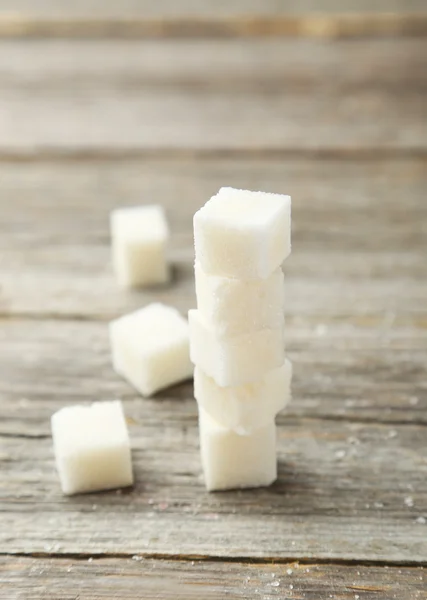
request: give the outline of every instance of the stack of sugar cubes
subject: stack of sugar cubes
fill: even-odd
[[[268,486],[277,478],[276,438],[275,417],[289,402],[292,372],[291,363],[285,358],[284,337],[284,278],[281,265],[291,252],[291,197],[283,195],[222,188],[194,216],[196,294],[198,309],[189,311],[191,361],[195,364],[194,378],[195,396],[198,401],[201,455],[206,487],[210,491],[238,488]]]

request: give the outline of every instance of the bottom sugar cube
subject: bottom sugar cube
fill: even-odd
[[[206,488],[210,491],[267,486],[273,483],[277,477],[276,438],[276,427],[274,421],[259,428],[250,435],[240,435],[229,429],[224,428],[209,416],[204,410],[199,409],[199,420],[201,456]]]
[[[234,431],[239,434],[247,435],[261,426],[273,421],[275,417],[288,403],[291,397],[292,363],[287,359],[283,366],[268,372],[266,376],[258,382],[238,386],[226,387],[219,387],[213,379],[204,373],[197,365],[194,372],[194,394],[199,406],[205,410],[219,424]]]
[[[111,401],[109,402],[98,402],[88,406],[77,405],[64,408],[56,412],[51,419],[55,458],[62,489],[65,494],[73,494],[129,486],[133,483],[130,443],[121,401]]]

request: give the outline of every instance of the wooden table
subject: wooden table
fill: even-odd
[[[317,600],[414,600],[427,598],[427,334],[427,12],[423,1],[394,1],[389,15],[387,2],[359,2],[356,16],[347,2],[295,3],[256,0],[194,6],[189,2],[66,2],[20,0],[0,9],[0,600],[41,600],[278,598]],[[156,299],[184,311],[194,306],[192,214],[223,184],[292,194],[293,198],[293,257],[285,264],[288,356],[294,361],[294,398],[287,412],[279,417],[279,480],[270,489],[208,494],[201,481],[196,410],[191,381],[144,400],[110,368],[107,321]],[[69,403],[122,398],[129,421],[136,479],[134,489],[71,497],[62,496],[52,458],[50,414]],[[160,201],[166,208],[172,232],[170,258],[175,268],[171,286],[130,293],[117,289],[110,267],[108,216],[113,207]]]

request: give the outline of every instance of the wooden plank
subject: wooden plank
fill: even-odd
[[[61,0],[0,0],[0,12],[16,14],[24,13],[39,17],[55,16],[53,17],[74,18],[80,16],[95,16],[119,18],[124,17],[160,17],[169,18],[198,15],[208,18],[219,16],[232,16],[238,14],[279,16],[285,14],[303,15],[315,13],[320,14],[360,14],[393,13],[398,14],[417,13],[425,11],[425,0],[301,0],[296,3],[291,0],[230,0],[225,3],[212,0],[197,3],[193,0],[181,0],[178,4],[172,0],[160,0],[153,2],[146,0],[122,0],[119,7],[113,0],[75,0],[71,3]]]
[[[97,161],[0,164],[0,196],[8,201],[0,203],[0,310],[3,315],[44,316],[108,319],[156,299],[173,304],[183,312],[194,305],[192,218],[194,212],[222,185],[291,193],[293,197],[293,254],[285,265],[287,291],[286,310],[289,319],[302,319],[302,325],[313,327],[331,320],[349,319],[356,324],[389,327],[394,324],[425,327],[427,287],[425,190],[427,183],[427,161],[423,159],[391,160],[373,159],[351,162],[343,160],[263,159],[216,159],[170,160],[148,159],[119,162]],[[172,231],[170,256],[175,268],[175,277],[171,286],[128,293],[118,289],[111,273],[108,224],[109,211],[118,206],[144,203],[160,202],[165,206]]]
[[[47,400],[31,398],[21,408],[22,435],[1,436],[1,466],[4,482],[0,491],[0,512],[5,526],[0,528],[0,547],[9,553],[120,554],[171,557],[181,555],[189,557],[224,557],[248,560],[255,558],[278,560],[342,560],[425,564],[427,560],[427,543],[425,519],[427,515],[427,452],[425,442],[426,426],[328,422],[310,419],[282,419],[278,432],[279,478],[271,488],[212,494],[206,492],[201,481],[196,405],[174,399],[147,403],[141,399],[125,400],[124,404],[129,423],[136,483],[132,490],[67,497],[61,495],[54,467],[50,437],[31,438],[25,435],[26,412],[28,407],[33,426],[43,433],[48,430],[50,413],[71,402],[71,395],[78,393],[83,374],[79,360],[69,364],[75,374],[73,387],[66,392],[61,368],[57,372],[57,383],[65,392]],[[97,397],[103,382],[99,368],[93,375],[92,394]],[[2,400],[3,408],[14,401],[6,395]],[[45,376],[39,368],[40,393]]]
[[[19,156],[44,151],[69,152],[125,152],[130,150],[223,151],[257,151],[268,150],[307,151],[326,150],[338,152],[364,150],[425,152],[427,136],[427,104],[426,100],[427,40],[379,40],[330,43],[285,39],[281,40],[170,41],[159,44],[148,41],[124,42],[120,45],[103,42],[84,41],[30,42],[24,44],[1,41],[0,46],[2,113],[0,120],[0,153]]]
[[[307,324],[302,326],[296,319],[287,323],[287,343],[288,353],[294,363],[293,400],[280,424],[290,418],[317,418],[353,421],[382,422],[391,424],[408,423],[427,424],[427,383],[425,369],[427,354],[427,330],[386,324],[378,329],[332,323],[325,325]],[[50,403],[60,399],[64,402],[85,401],[95,398],[119,397],[137,401],[138,396],[129,385],[112,371],[106,323],[97,322],[29,321],[12,320],[0,322],[0,398],[2,402],[0,432],[9,435],[40,437],[49,435]],[[189,382],[160,393],[155,399],[140,401],[149,416],[151,411],[165,410],[161,417],[167,421],[179,398],[181,412],[188,419],[195,419],[196,413],[192,384]],[[40,421],[43,400],[44,420]]]
[[[48,600],[84,598],[84,600],[133,600],[143,593],[145,597],[168,599],[187,600],[235,598],[248,600],[263,598],[302,598],[306,600],[347,600],[358,596],[364,600],[423,600],[425,589],[425,571],[421,568],[384,568],[371,566],[324,565],[291,563],[285,564],[268,564],[222,563],[197,561],[179,562],[147,559],[143,560],[96,558],[89,564],[85,560],[14,557],[0,557],[0,577],[3,583],[0,593],[1,600]]]
[[[217,37],[290,36],[333,37],[352,36],[427,35],[427,15],[425,3],[421,0],[396,1],[378,0],[374,2],[348,0],[342,3],[337,0],[307,1],[295,3],[288,0],[280,2],[255,0],[248,2],[240,0],[219,4],[213,1],[198,3],[188,0],[177,4],[169,0],[158,2],[138,2],[127,0],[118,4],[111,2],[73,2],[72,4],[50,0],[39,0],[35,2],[2,0],[0,4],[0,37],[78,37],[135,38],[148,37]]]
[[[420,13],[373,13],[363,14],[355,13],[333,14],[321,13],[311,14],[247,15],[196,15],[189,16],[155,17],[122,15],[108,16],[87,16],[87,11],[82,13],[86,16],[74,17],[70,15],[53,16],[56,12],[46,14],[41,17],[32,14],[0,13],[0,38],[13,39],[49,38],[54,39],[134,39],[172,38],[187,39],[215,38],[300,37],[327,39],[335,38],[385,37],[396,36],[415,37],[427,35],[427,15],[425,10]]]

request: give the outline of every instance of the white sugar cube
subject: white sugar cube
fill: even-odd
[[[253,382],[263,377],[270,370],[282,366],[285,358],[284,351],[284,335],[283,326],[275,329],[264,329],[248,334],[228,337],[219,337],[210,325],[203,318],[198,310],[189,310],[190,338],[190,354],[192,362],[198,366],[220,386],[235,386]]]
[[[116,371],[124,377],[144,396],[148,396],[159,390],[191,377],[193,369],[189,356],[189,331],[188,322],[175,309],[159,303],[155,303],[122,317],[110,323],[110,338],[112,351],[113,365]]]
[[[222,189],[214,196],[194,215],[194,230],[196,257],[206,274],[243,279],[266,278],[276,270],[291,252],[291,196],[234,189],[227,187]]]
[[[108,489],[132,485],[133,479],[129,438],[121,401],[100,402],[87,406],[79,405],[66,407],[56,412],[51,419],[53,440],[56,463],[62,489],[65,494],[71,494]]]
[[[221,426],[200,408],[199,413],[200,443],[202,463],[206,487],[209,491],[267,486],[273,483],[277,477],[276,438],[276,429],[274,421],[259,428],[250,435],[239,435],[235,432]]]
[[[247,280],[207,275],[203,270],[199,262],[195,263],[195,278],[198,309],[205,319],[210,322],[219,335],[240,335],[262,329],[271,329],[283,326],[284,318],[284,277],[281,268],[277,269],[267,279]]]
[[[266,376],[258,382],[240,386],[220,387],[197,366],[194,372],[194,394],[199,406],[211,416],[219,425],[232,430],[241,435],[248,435],[258,428],[274,421],[275,417],[288,403],[291,397],[291,390],[292,366],[290,361],[286,360],[283,366],[268,372]]]
[[[166,246],[169,235],[168,228],[164,212],[161,206],[155,205],[116,209],[111,214],[112,253],[113,267],[119,284],[128,287],[135,287],[165,282],[169,280],[169,270],[166,258]]]

